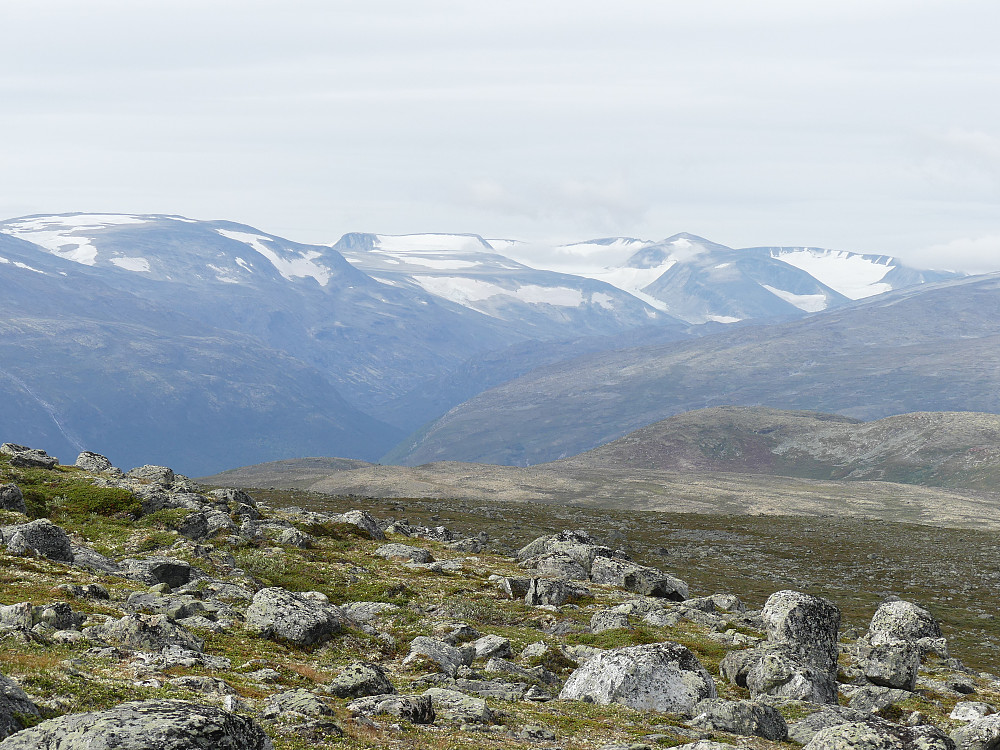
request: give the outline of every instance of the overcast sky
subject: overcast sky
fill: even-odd
[[[805,245],[897,255],[914,265],[1000,271],[1000,4],[993,0],[698,0],[545,1],[301,0],[0,0],[3,43],[0,47],[0,217],[76,211],[175,213],[202,219],[231,219],[302,242],[332,242],[345,232],[470,232],[543,244],[622,235],[656,240],[684,230],[730,246]]]

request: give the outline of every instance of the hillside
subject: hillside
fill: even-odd
[[[828,412],[866,420],[913,411],[1000,411],[1000,276],[982,276],[895,292],[801,320],[774,326],[749,326],[696,340],[600,353],[539,369],[472,398],[392,450],[383,460],[410,465],[446,460],[531,465],[572,456],[618,438],[634,430],[682,412],[719,405],[741,405]]]

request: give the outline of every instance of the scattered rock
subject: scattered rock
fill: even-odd
[[[125,703],[103,711],[67,715],[45,721],[35,727],[21,731],[0,743],[0,750],[69,750],[74,747],[90,750],[231,750],[272,750],[273,746],[269,738],[253,720],[210,706],[175,700],[152,700]]]
[[[270,587],[257,592],[246,612],[245,618],[247,630],[272,640],[283,641],[302,647],[320,646],[342,631],[344,618],[343,613],[335,606],[300,593],[294,593],[278,587]]]
[[[164,583],[173,588],[179,587],[203,575],[186,562],[180,559],[154,556],[146,558],[130,558],[122,560],[119,564],[123,574],[130,578],[149,585]]]
[[[128,470],[125,475],[126,477],[144,482],[158,484],[168,487],[173,484],[175,476],[173,471],[168,467],[152,465],[145,465]]]
[[[457,674],[459,667],[471,665],[476,650],[469,648],[460,649],[440,640],[424,636],[418,636],[411,642],[408,655],[403,662],[404,667],[423,659],[435,664],[442,671],[453,676]]]
[[[559,696],[563,699],[580,700],[601,704],[617,703],[639,710],[649,710],[690,714],[697,703],[704,699],[717,697],[714,682],[709,674],[688,649],[672,642],[609,650],[594,656],[571,674]]]
[[[100,473],[114,470],[115,468],[109,459],[102,455],[91,451],[83,451],[78,456],[75,462],[75,466],[89,472]]]
[[[385,535],[378,523],[379,522],[366,511],[360,510],[352,510],[345,513],[334,517],[337,522],[350,524],[355,526],[366,533],[368,537],[374,540],[385,540]]]
[[[760,705],[750,701],[731,701],[719,699],[710,699],[699,702],[694,709],[694,717],[689,723],[693,726],[705,729],[722,731],[745,736],[757,736],[772,740],[783,740],[787,737],[788,729],[785,721],[779,712],[771,706]]]
[[[85,629],[84,634],[91,639],[110,642],[133,649],[148,651],[160,651],[166,646],[178,646],[191,651],[202,651],[204,642],[182,627],[173,622],[166,615],[151,615],[135,613],[124,616],[120,619],[104,625],[92,626]]]
[[[39,709],[24,692],[16,682],[0,673],[0,739],[3,739],[25,728],[23,719],[27,717],[40,717]]]
[[[435,712],[431,697],[427,695],[382,695],[364,697],[353,701],[347,705],[347,710],[354,715],[367,716],[376,716],[382,714],[386,714],[409,721],[414,724],[432,724],[435,719]]]
[[[607,630],[616,629],[627,629],[630,625],[629,620],[627,615],[621,612],[617,612],[610,610],[606,610],[595,613],[592,617],[590,623],[591,632],[596,634]]]
[[[512,652],[511,645],[509,640],[500,636],[491,634],[479,638],[471,644],[475,651],[475,659],[487,659],[495,657],[502,658],[508,658],[512,656]]]
[[[387,559],[398,560],[402,560],[420,563],[428,563],[433,562],[433,558],[431,554],[428,550],[407,545],[395,543],[391,543],[379,547],[374,553]]]
[[[0,510],[7,510],[23,514],[26,513],[26,506],[22,492],[16,484],[4,484],[0,486]]]
[[[969,701],[961,701],[956,704],[949,717],[956,720],[968,722],[980,719],[995,713],[996,709],[989,704],[983,702]]]
[[[62,562],[73,562],[74,556],[70,539],[64,530],[47,519],[43,518],[26,523],[3,527],[0,533],[9,552],[16,555],[35,555]]]
[[[806,662],[826,672],[835,673],[838,653],[837,644],[840,619],[840,610],[828,600],[795,591],[785,590],[771,595],[765,604],[762,613],[768,642],[784,647],[797,654]]]
[[[269,719],[289,713],[295,713],[307,716],[330,716],[334,715],[333,709],[317,696],[305,689],[296,689],[272,695],[268,698],[262,716]]]
[[[525,603],[530,606],[547,605],[561,606],[567,603],[591,596],[592,592],[588,588],[566,579],[531,578],[528,583],[527,591],[524,597]]]
[[[9,462],[12,467],[23,468],[35,468],[52,469],[59,463],[57,458],[48,455],[45,451],[11,443],[3,443],[0,447],[0,454],[5,454],[10,456]]]
[[[780,696],[820,704],[835,704],[837,700],[837,688],[834,673],[822,670],[817,666],[804,662],[797,653],[791,653],[783,649],[762,649],[757,651],[760,656],[746,674],[746,686],[754,699],[762,695]]]
[[[951,738],[954,742],[957,750],[994,750],[1000,746],[1000,714],[993,714],[981,718],[972,720],[967,724],[954,730],[951,734]]]
[[[862,667],[865,677],[875,685],[909,691],[913,691],[916,685],[921,654],[919,646],[913,641],[896,640],[894,641],[884,641],[865,649],[862,661]]]
[[[806,746],[806,750],[909,750],[914,747],[923,750],[953,750],[954,746],[948,736],[936,728],[927,726],[907,727],[872,719],[864,722],[843,724],[823,729],[816,733]]]
[[[430,688],[423,694],[431,698],[436,718],[459,723],[489,723],[493,717],[493,713],[487,706],[484,699],[470,696],[458,691],[439,688]]]
[[[601,556],[594,559],[591,571],[591,580],[595,583],[620,586],[626,590],[643,595],[665,598],[675,601],[682,601],[688,598],[688,585],[680,579],[652,568],[641,566],[621,559]]]
[[[324,689],[338,698],[357,698],[365,696],[395,694],[397,691],[389,681],[384,670],[379,665],[362,661],[354,661],[341,671]]]

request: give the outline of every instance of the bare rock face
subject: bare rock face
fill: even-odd
[[[690,714],[701,700],[718,697],[711,676],[688,649],[681,645],[668,642],[609,650],[594,656],[571,674],[559,696],[561,699],[580,700],[601,704],[617,703],[639,710],[649,710]]]
[[[838,650],[837,644],[841,610],[828,600],[795,591],[785,590],[771,595],[765,604],[762,613],[768,642],[775,645],[782,646],[797,654],[806,662],[826,672],[836,672]]]
[[[177,700],[155,700],[124,703],[106,711],[71,714],[46,721],[32,728],[21,731],[0,743],[0,750],[76,750],[81,747],[90,750],[272,750],[273,745],[261,728],[252,720],[215,707]]]
[[[58,459],[49,455],[43,450],[30,448],[26,446],[10,443],[3,443],[0,447],[0,453],[10,456],[9,462],[11,466],[22,468],[37,468],[52,469],[59,463]]]
[[[0,740],[24,729],[22,717],[32,716],[36,717],[40,715],[38,709],[16,682],[0,673]]]
[[[340,609],[319,598],[291,592],[279,587],[270,587],[257,592],[246,612],[245,621],[248,630],[273,640],[285,641],[301,647],[318,646],[328,641],[342,631],[345,618]]]

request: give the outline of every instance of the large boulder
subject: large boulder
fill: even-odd
[[[125,703],[104,711],[71,714],[48,720],[32,728],[21,731],[0,743],[0,750],[172,750],[272,750],[273,746],[269,738],[253,720],[215,707],[177,700],[151,700]]]
[[[186,562],[175,558],[154,556],[147,558],[128,558],[120,562],[120,568],[126,577],[151,585],[165,583],[172,588],[184,585],[203,575],[196,569]]]
[[[915,690],[921,654],[920,648],[915,642],[899,640],[896,641],[884,641],[864,649],[861,664],[865,677],[874,685],[910,691]]]
[[[591,595],[591,591],[586,587],[574,582],[564,579],[533,578],[528,581],[527,591],[524,598],[525,603],[531,606],[549,605],[558,606],[573,602]]]
[[[24,514],[26,511],[26,506],[22,492],[17,485],[12,483],[0,485],[0,510],[6,510]]]
[[[782,648],[758,649],[759,658],[754,661],[746,674],[745,683],[753,698],[763,695],[778,696],[821,704],[837,704],[837,686],[834,673],[822,669],[801,659],[799,654]]]
[[[433,561],[433,557],[429,551],[425,549],[397,543],[389,543],[376,549],[375,554],[386,559],[401,560],[419,563],[428,563]]]
[[[560,694],[561,699],[582,700],[599,704],[617,703],[639,710],[649,710],[690,714],[701,700],[717,697],[715,686],[711,676],[688,649],[678,644],[667,642],[622,648],[602,652],[588,660],[571,674]]]
[[[130,470],[125,474],[128,478],[150,483],[159,484],[168,487],[173,484],[175,477],[174,473],[169,467],[154,465],[144,465]]]
[[[283,641],[302,647],[320,646],[342,631],[345,618],[339,608],[328,603],[323,595],[293,593],[279,587],[270,587],[257,592],[246,612],[245,621],[247,630],[272,640]]]
[[[1000,714],[993,714],[988,716],[971,721],[967,724],[954,730],[950,735],[958,750],[997,750],[1000,746]]]
[[[98,473],[114,470],[112,462],[106,457],[100,454],[89,451],[83,451],[78,456],[75,463],[75,466],[89,472]]]
[[[841,611],[830,601],[800,592],[785,590],[771,595],[763,607],[762,617],[768,642],[786,649],[800,656],[802,660],[824,671],[836,674],[838,650],[837,645]]]
[[[469,723],[489,723],[493,718],[493,713],[482,698],[470,696],[458,691],[440,688],[430,688],[423,694],[431,698],[436,718],[464,724]]]
[[[385,540],[385,535],[378,523],[378,521],[366,511],[360,510],[352,510],[334,517],[337,522],[350,524],[355,526],[366,534],[373,540]]]
[[[356,716],[375,716],[385,714],[407,720],[414,724],[432,724],[436,717],[431,695],[380,695],[363,697],[355,700],[347,705],[348,711]]]
[[[779,712],[772,706],[760,705],[750,701],[732,701],[720,699],[711,699],[700,702],[694,709],[695,716],[690,722],[694,727],[748,736],[757,736],[772,740],[785,740],[788,733],[787,724]]]
[[[3,443],[0,447],[0,454],[8,455],[10,465],[19,468],[37,468],[52,469],[59,463],[57,458],[50,456],[43,450],[30,448],[26,446],[10,443]]]
[[[688,598],[689,592],[688,585],[682,580],[653,568],[641,566],[623,559],[608,557],[596,557],[591,568],[591,580],[596,583],[619,586],[629,591],[643,595],[664,598],[676,601],[682,601]]]
[[[425,636],[417,636],[410,644],[409,652],[402,665],[407,666],[424,661],[430,662],[437,666],[439,670],[453,676],[457,673],[459,667],[471,665],[475,655],[475,647],[458,648],[441,640]]]
[[[339,698],[356,698],[373,695],[395,694],[397,691],[389,681],[385,671],[377,664],[361,661],[354,661],[342,670],[323,690]]]
[[[110,623],[85,628],[84,634],[93,639],[112,643],[142,651],[160,651],[167,646],[178,646],[193,651],[201,651],[205,643],[189,631],[171,620],[167,615],[132,613]]]
[[[24,717],[38,717],[40,713],[37,707],[24,692],[17,683],[4,675],[0,674],[0,740],[24,729]]]
[[[861,722],[847,723],[819,730],[805,746],[806,750],[954,750],[954,744],[941,730],[931,726],[908,727],[874,719]]]
[[[924,638],[938,639],[943,637],[939,622],[926,610],[913,603],[901,600],[882,603],[872,617],[866,639],[874,645],[881,643],[896,641],[918,641]]]
[[[43,518],[26,523],[3,527],[0,531],[5,545],[11,554],[35,555],[62,562],[73,562],[74,558],[71,540],[62,528]]]

